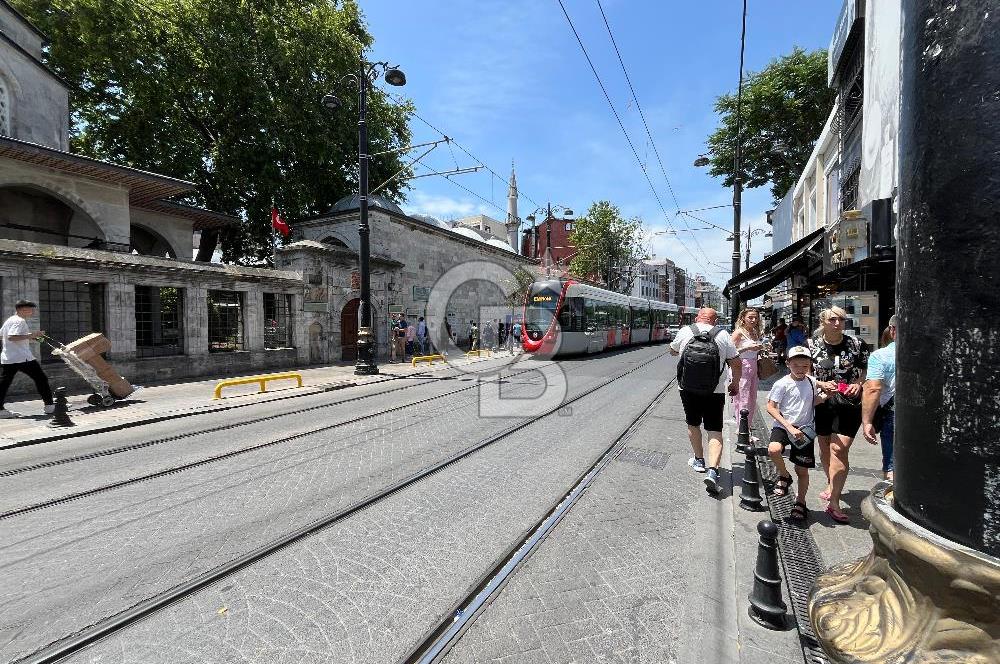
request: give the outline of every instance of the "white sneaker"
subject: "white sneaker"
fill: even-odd
[[[50,414],[54,413],[55,409],[55,405],[53,404],[49,404],[44,406],[44,410],[45,414]]]
[[[10,411],[6,409],[0,409],[0,419],[11,419],[19,417],[17,414]]]

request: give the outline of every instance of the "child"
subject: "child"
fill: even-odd
[[[801,345],[788,349],[786,363],[791,373],[776,381],[768,396],[767,412],[775,419],[768,448],[769,456],[777,468],[779,476],[774,489],[774,496],[784,496],[788,494],[793,480],[787,469],[782,453],[786,445],[791,445],[789,460],[794,464],[799,483],[796,500],[792,507],[790,517],[798,521],[804,521],[807,515],[806,498],[809,481],[808,468],[815,468],[814,429],[815,405],[823,399],[816,386],[815,379],[808,375],[812,367],[812,358],[809,350]]]

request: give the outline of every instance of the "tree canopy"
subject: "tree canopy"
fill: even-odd
[[[591,205],[586,214],[576,221],[570,239],[577,251],[570,264],[570,271],[581,276],[598,279],[607,285],[609,289],[624,293],[630,292],[637,274],[636,267],[640,261],[646,257],[642,240],[642,221],[637,218],[625,219],[618,208],[608,201],[597,201]]]
[[[750,74],[744,82],[741,133],[743,184],[749,188],[758,187],[770,182],[772,194],[777,201],[794,185],[806,164],[834,104],[836,92],[827,85],[827,54],[824,49],[809,52],[796,48],[792,53],[774,60],[762,71]],[[708,139],[712,176],[724,176],[724,186],[732,187],[736,138],[737,94],[726,94],[717,99],[715,109],[720,116],[720,124]]]
[[[222,236],[223,260],[238,262],[267,261],[271,247],[269,212],[273,200],[288,220],[323,212],[357,187],[357,86],[343,75],[356,72],[373,42],[354,0],[12,0],[13,4],[51,38],[47,62],[72,86],[71,147],[81,154],[192,181],[198,188],[192,203],[239,216],[244,223]],[[369,96],[368,116],[371,153],[405,145],[409,140],[408,105],[399,105],[374,88]],[[374,158],[369,176],[373,187],[405,166],[398,154]],[[332,92],[346,102],[332,112],[320,104],[323,95]],[[390,198],[400,199],[399,180],[380,192]],[[214,248],[213,237],[202,240]]]

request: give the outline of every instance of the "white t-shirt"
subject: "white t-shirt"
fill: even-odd
[[[778,405],[778,410],[786,420],[796,427],[805,426],[813,426],[815,418],[815,407],[814,403],[816,393],[814,380],[810,375],[798,381],[787,375],[776,381],[767,397],[768,401],[775,401]],[[773,426],[779,428],[786,428],[775,420]]]
[[[0,328],[0,338],[2,338],[2,352],[0,352],[0,364],[13,364],[31,361],[35,359],[31,349],[29,340],[12,341],[7,337],[14,336],[27,335],[31,333],[28,323],[25,319],[15,314],[8,318]]]
[[[727,361],[738,357],[739,353],[732,341],[730,334],[723,329],[718,334],[714,340],[719,348],[721,376],[714,392],[718,394],[725,394],[728,377],[724,370]],[[672,349],[682,354],[686,346],[695,337],[690,325],[680,329],[674,340],[669,344]],[[695,323],[701,332],[709,332],[713,326],[706,323]]]

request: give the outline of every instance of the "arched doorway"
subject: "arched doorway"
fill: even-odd
[[[344,361],[353,361],[357,359],[358,323],[358,311],[360,300],[357,298],[351,300],[344,306],[341,316],[341,344],[342,350],[341,359]]]
[[[173,250],[169,243],[160,235],[156,232],[133,223],[130,228],[130,243],[132,252],[139,255],[161,257],[176,258]]]

